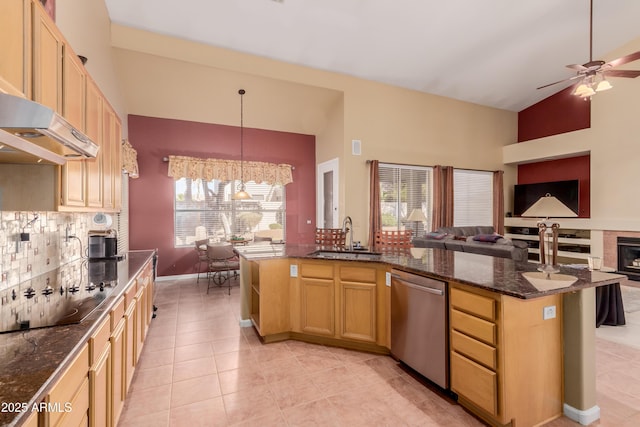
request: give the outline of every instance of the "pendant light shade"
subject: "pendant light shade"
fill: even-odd
[[[240,89],[238,92],[240,96],[240,119],[240,155],[241,177],[241,183],[239,191],[235,193],[232,197],[233,200],[246,200],[251,199],[251,195],[246,191],[245,187],[243,169],[243,96],[245,93],[245,89]]]

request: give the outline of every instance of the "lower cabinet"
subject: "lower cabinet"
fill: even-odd
[[[43,425],[54,427],[69,427],[84,426],[88,425],[89,405],[90,400],[89,381],[88,373],[89,371],[89,344],[85,344],[82,349],[76,356],[46,397],[44,401],[47,409],[43,414]]]
[[[320,262],[302,262],[299,267],[300,275],[299,285],[300,287],[300,313],[301,331],[304,333],[334,337],[336,332],[335,323],[335,292],[334,269],[332,264]]]
[[[113,425],[116,425],[123,409],[126,396],[126,388],[125,384],[126,378],[125,360],[126,352],[126,346],[125,333],[126,321],[124,317],[121,317],[112,331],[110,338],[111,350],[111,381],[112,385],[111,390],[111,401]]]
[[[249,313],[252,321],[261,336],[267,336],[290,332],[289,303],[290,279],[288,259],[277,259],[254,261],[241,260],[241,275],[249,294]]]
[[[450,358],[451,389],[458,395],[458,402],[493,425],[540,425],[562,415],[562,302],[560,294],[528,300],[513,298],[461,284],[449,282]],[[557,317],[548,319],[543,318],[544,307],[556,306]]]

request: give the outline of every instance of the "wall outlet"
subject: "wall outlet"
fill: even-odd
[[[291,264],[290,267],[290,277],[298,277],[298,266],[295,264]]]
[[[552,319],[556,317],[556,307],[555,305],[553,306],[547,306],[543,308],[543,320],[547,320]]]
[[[386,272],[385,275],[385,283],[387,287],[390,287],[391,285],[391,274],[390,272]]]

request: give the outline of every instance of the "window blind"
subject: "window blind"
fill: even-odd
[[[484,226],[493,224],[493,201],[492,172],[473,170],[454,169],[454,226],[470,226],[479,225]]]
[[[432,200],[433,176],[432,167],[427,167],[379,163],[380,192],[380,207],[383,230],[402,230],[409,229],[414,231],[414,235],[420,235],[430,230],[430,223]],[[424,214],[425,221],[408,221],[409,216],[416,209]]]

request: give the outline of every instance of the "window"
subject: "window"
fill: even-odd
[[[454,169],[454,226],[493,225],[493,173],[485,171]]]
[[[232,196],[239,185],[240,181],[221,181],[217,180],[207,181],[182,178],[175,181],[175,216],[174,230],[176,247],[191,246],[195,240],[206,239],[213,241],[225,241],[235,237],[241,237],[258,240],[264,237],[274,240],[284,240],[285,218],[285,191],[283,185],[257,184],[253,182],[245,182],[246,189],[253,197],[249,200],[232,200]]]
[[[380,190],[380,207],[383,230],[399,230],[410,229],[414,231],[414,235],[419,235],[430,229],[430,223],[432,200],[433,175],[432,168],[428,167],[385,164],[380,163],[379,168]],[[424,214],[425,221],[406,221],[415,208]]]

